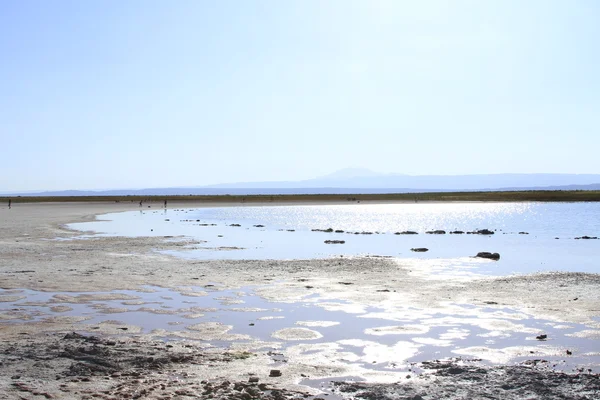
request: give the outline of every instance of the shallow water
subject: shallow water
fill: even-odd
[[[0,291],[0,296],[20,296],[24,298],[0,303],[0,312],[6,324],[43,322],[54,316],[84,316],[89,318],[79,323],[82,331],[94,332],[97,325],[110,320],[119,327],[119,320],[124,325],[142,327],[141,333],[153,333],[167,340],[189,339],[205,341],[213,345],[227,346],[237,342],[264,341],[255,350],[272,350],[274,363],[285,362],[287,353],[301,357],[326,358],[367,369],[381,371],[409,371],[412,363],[448,357],[481,358],[485,363],[502,364],[543,358],[556,364],[556,369],[571,370],[580,366],[600,372],[600,355],[597,351],[597,340],[577,335],[588,328],[579,324],[565,324],[534,318],[525,313],[502,307],[450,304],[438,309],[418,309],[397,304],[392,308],[367,307],[339,300],[324,299],[317,295],[308,295],[294,303],[274,302],[263,299],[254,292],[261,287],[247,287],[235,290],[222,290],[212,287],[190,287],[173,290],[149,286],[145,291],[116,291],[109,293],[50,293],[27,290],[15,291]],[[219,327],[226,336],[212,338],[197,328],[207,323]],[[72,309],[56,312],[49,309],[54,306],[66,306]],[[97,300],[115,295],[123,295],[119,300]],[[542,333],[549,335],[544,342],[535,338]],[[567,348],[574,354],[567,357]]]
[[[203,242],[198,245],[169,253],[182,257],[200,259],[302,259],[362,255],[373,255],[403,258],[452,259],[475,256],[480,251],[499,252],[502,259],[493,265],[479,263],[479,273],[500,275],[546,271],[600,272],[597,260],[600,253],[600,240],[576,240],[576,236],[600,236],[600,205],[596,203],[447,203],[443,204],[408,204],[380,205],[360,204],[313,206],[252,206],[165,210],[141,209],[135,212],[109,214],[99,217],[99,221],[68,225],[73,229],[96,232],[100,235],[115,236],[145,236],[174,237],[167,240],[176,240],[183,235]],[[429,235],[424,232],[441,229],[448,232],[458,230],[466,232],[484,228],[494,230],[494,235],[477,235],[459,234]],[[315,232],[311,229],[329,229],[345,231],[341,233]],[[415,254],[410,248],[427,247],[429,252]],[[407,230],[417,231],[419,235],[394,235]],[[325,240],[343,240],[345,244],[325,244]]]

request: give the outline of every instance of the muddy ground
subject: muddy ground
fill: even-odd
[[[529,315],[558,322],[585,324],[589,335],[597,334],[600,327],[596,317],[600,314],[600,275],[594,274],[561,273],[498,278],[473,277],[460,279],[438,273],[443,260],[393,260],[381,258],[346,258],[322,260],[260,261],[198,261],[181,259],[155,252],[195,244],[184,238],[174,242],[165,238],[78,238],[82,233],[66,230],[62,224],[92,220],[96,214],[137,209],[137,204],[94,204],[20,204],[9,210],[0,207],[0,288],[5,289],[26,289],[54,292],[94,292],[121,289],[138,290],[146,285],[176,288],[216,285],[222,288],[235,288],[253,285],[262,287],[257,292],[266,299],[292,302],[311,293],[367,306],[378,306],[401,303],[412,307],[444,310],[451,304],[470,304],[527,311]],[[299,398],[434,399],[438,398],[593,399],[600,397],[600,378],[585,369],[567,374],[558,372],[542,360],[519,365],[488,366],[474,361],[453,360],[418,364],[404,379],[390,382],[389,375],[379,382],[376,374],[364,377],[368,383],[339,383],[324,392],[301,384],[308,379],[325,379],[329,376],[351,376],[355,371],[338,364],[328,365],[327,360],[286,354],[287,364],[279,365],[258,343],[221,348],[196,340],[166,342],[151,335],[136,334],[134,329],[117,332],[83,332],[79,321],[60,317],[41,323],[8,323],[10,310],[4,309],[0,332],[0,397],[12,399],[55,398],[242,398]],[[20,293],[5,292],[1,296],[6,301]],[[281,370],[281,376],[270,376],[273,369]]]
[[[423,362],[415,365],[422,373],[408,376],[401,382],[384,384],[335,382],[329,391],[320,394],[299,389],[287,389],[278,384],[279,377],[259,374],[254,367],[254,354],[250,352],[200,348],[193,343],[170,343],[123,338],[117,339],[68,333],[51,335],[42,340],[31,338],[1,343],[0,386],[3,398],[26,399],[46,398],[117,399],[138,398],[163,399],[207,398],[214,399],[327,399],[331,398],[384,399],[597,399],[600,394],[600,378],[585,371],[575,374],[556,373],[542,359],[515,366],[485,367],[471,361],[456,360]],[[219,371],[227,369],[243,370],[236,380],[219,376]]]

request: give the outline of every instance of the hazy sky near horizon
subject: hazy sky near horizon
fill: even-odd
[[[309,179],[348,167],[365,167],[376,171],[415,174],[458,174],[520,172],[600,173],[600,23],[600,2],[593,0],[400,1],[390,0],[186,1],[130,0],[78,1],[9,0],[0,2],[0,191],[194,186],[212,183]]]

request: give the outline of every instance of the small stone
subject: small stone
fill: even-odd
[[[494,260],[496,261],[500,259],[500,257],[499,253],[484,252],[480,252],[474,257],[479,258],[484,258]]]
[[[282,375],[281,371],[276,369],[271,369],[270,372],[269,377],[278,377]]]

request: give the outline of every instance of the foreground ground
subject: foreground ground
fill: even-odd
[[[412,366],[411,372],[400,380],[394,375],[356,371],[323,355],[284,354],[287,363],[276,363],[268,352],[260,350],[261,343],[248,343],[226,348],[210,346],[203,340],[185,340],[167,343],[152,334],[136,334],[135,327],[129,327],[127,333],[108,324],[95,331],[72,318],[57,317],[38,322],[0,324],[0,393],[2,398],[217,398],[318,398],[413,399],[460,398],[594,399],[600,397],[600,378],[585,369],[568,374],[554,371],[551,365],[541,360],[519,365],[492,367],[462,360],[432,361]],[[450,304],[489,305],[526,311],[535,317],[567,323],[585,324],[593,335],[600,327],[595,317],[600,314],[600,276],[593,274],[548,274],[503,278],[471,279],[436,279],[428,273],[432,266],[426,261],[396,261],[378,258],[276,261],[197,261],[180,259],[157,253],[155,249],[169,249],[195,244],[188,241],[173,242],[160,238],[93,238],[85,240],[65,240],[81,235],[61,227],[63,223],[89,221],[97,214],[138,209],[136,203],[49,204],[19,204],[11,209],[0,208],[0,288],[5,289],[27,289],[55,292],[92,292],[122,289],[136,290],[145,285],[177,288],[217,284],[226,289],[259,284],[261,297],[273,300],[293,302],[309,293],[367,306],[403,303],[415,308],[443,310]],[[338,383],[327,393],[301,384],[304,380],[325,380],[330,376],[356,376],[356,372],[369,381],[387,383]],[[5,291],[2,296],[5,303],[20,292]],[[4,321],[10,320],[10,309],[0,308]],[[273,369],[280,370],[281,376],[270,376]]]

